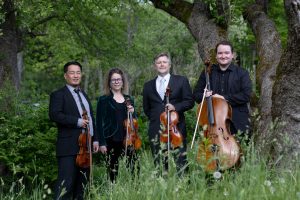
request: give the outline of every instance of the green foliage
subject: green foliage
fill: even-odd
[[[84,67],[88,66],[90,71],[88,83],[89,95],[95,97],[102,93],[99,89],[98,84],[99,76],[104,75],[111,67],[118,67],[125,70],[129,75],[129,80],[131,84],[131,94],[141,94],[143,83],[156,75],[152,69],[152,60],[155,55],[163,51],[170,52],[175,64],[183,70],[190,72],[189,66],[198,65],[199,60],[196,51],[196,43],[184,25],[185,24],[178,23],[176,19],[163,12],[159,12],[151,5],[147,3],[141,3],[130,1],[102,1],[101,2],[96,1],[75,1],[59,2],[53,3],[53,13],[49,11],[49,15],[53,15],[57,16],[40,27],[43,34],[32,37],[25,37],[26,47],[24,53],[25,68],[23,85],[26,90],[34,90],[39,94],[44,92],[49,93],[63,84],[62,66],[69,60],[76,60],[83,63]],[[93,73],[99,71],[100,67],[103,74]],[[22,20],[28,21],[25,15]],[[29,6],[26,3],[21,6]],[[31,7],[25,9],[31,9]]]
[[[299,165],[291,170],[281,170],[268,168],[264,161],[255,152],[251,145],[244,149],[245,158],[240,169],[223,172],[221,180],[213,180],[209,182],[206,175],[201,169],[200,165],[195,160],[195,156],[196,148],[189,152],[189,173],[182,177],[178,177],[173,160],[170,163],[170,170],[168,175],[162,176],[154,167],[152,157],[148,151],[141,152],[140,155],[141,168],[139,176],[131,176],[126,166],[125,160],[121,160],[118,178],[116,184],[111,184],[107,179],[104,164],[94,166],[94,183],[91,188],[87,188],[86,199],[93,199],[97,200],[104,199],[122,199],[126,200],[155,199],[229,199],[235,200],[246,199],[252,200],[261,199],[300,199],[300,178]],[[0,199],[41,199],[41,197],[50,199],[48,187],[45,183],[41,182],[35,185],[36,187],[32,190],[24,190],[27,186],[19,179],[12,183],[10,187],[15,192],[0,193]],[[0,192],[4,185],[9,183],[1,182]]]
[[[11,110],[9,111],[1,112],[0,121],[1,126],[0,135],[0,157],[1,163],[8,167],[9,171],[16,177],[24,176],[26,181],[31,181],[38,175],[38,180],[46,180],[50,182],[54,181],[56,171],[55,162],[56,164],[55,153],[55,148],[56,130],[48,118],[48,102],[45,97],[40,96],[40,101],[24,100],[21,95],[14,92],[14,98],[9,97],[11,102],[15,102],[11,106]],[[7,96],[1,93],[0,100],[7,100]]]
[[[274,21],[277,29],[281,37],[281,41],[283,46],[286,46],[287,40],[288,30],[288,26],[284,8],[283,3],[281,0],[273,0],[275,1],[270,1],[268,14]]]

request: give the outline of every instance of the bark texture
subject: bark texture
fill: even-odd
[[[244,17],[248,22],[256,38],[256,47],[259,62],[257,66],[256,77],[258,89],[260,93],[260,97],[258,102],[258,106],[260,113],[260,119],[256,125],[256,130],[258,130],[253,133],[257,133],[257,147],[267,153],[269,152],[271,145],[270,141],[272,141],[272,133],[270,132],[272,120],[271,110],[272,106],[272,89],[274,84],[274,80],[277,66],[279,64],[282,53],[282,47],[279,33],[276,29],[274,22],[269,18],[265,12],[265,9],[262,5],[254,4],[245,9]]]
[[[275,148],[278,157],[285,155],[285,163],[293,163],[290,161],[295,161],[299,158],[300,146],[300,74],[300,4],[300,0],[285,0],[284,2],[286,14],[288,19],[288,35],[287,48],[282,58],[282,61],[278,67],[276,74],[276,79],[274,87],[272,112],[273,120],[277,119],[284,124],[279,124],[276,130],[277,141]]]
[[[3,85],[4,81],[12,81],[12,83],[18,90],[20,86],[20,79],[18,67],[18,56],[17,58],[19,44],[20,40],[19,33],[17,27],[16,20],[16,16],[14,8],[14,4],[13,0],[5,0],[1,9],[1,13],[5,13],[5,18],[4,23],[0,24],[0,28],[2,31],[2,35],[0,35],[0,89]]]

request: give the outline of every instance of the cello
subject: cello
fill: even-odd
[[[212,96],[205,97],[206,90],[210,91],[209,75],[211,71],[211,65],[210,61],[205,61],[206,88],[205,88],[202,101],[198,108],[198,117],[197,124],[199,123],[203,127],[204,133],[204,137],[202,141],[200,141],[199,146],[197,157],[197,160],[203,165],[206,172],[219,172],[236,166],[239,162],[241,154],[241,150],[240,146],[230,131],[230,124],[232,117],[232,109],[230,105],[224,99]]]

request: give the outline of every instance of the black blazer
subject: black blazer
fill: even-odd
[[[52,121],[56,122],[58,130],[57,140],[56,145],[56,156],[66,156],[75,155],[79,152],[79,148],[78,139],[82,129],[77,126],[78,118],[81,118],[80,113],[78,109],[75,101],[72,95],[67,86],[65,86],[58,90],[53,92],[50,96],[49,112],[49,116]],[[98,137],[97,137],[92,109],[92,107],[87,95],[83,92],[84,95],[88,102],[90,107],[93,124],[94,136],[92,137],[93,141],[98,141]]]
[[[107,138],[111,137],[118,131],[120,124],[117,123],[116,114],[116,109],[114,105],[114,102],[113,95],[104,95],[100,97],[99,97],[98,101],[97,106],[96,120],[97,134],[99,137],[99,142],[100,146],[107,146],[106,139]],[[132,106],[134,106],[134,102],[133,98],[128,95],[124,95],[124,99],[130,98],[130,100],[132,104]],[[132,117],[136,117],[136,113],[134,112]]]
[[[191,89],[187,78],[183,76],[175,75],[171,75],[168,87],[172,90],[169,99],[170,103],[174,106],[179,115],[179,122],[177,125],[179,130],[185,139],[186,137],[186,132],[184,112],[190,109],[194,106],[194,102]],[[159,135],[160,125],[160,114],[165,111],[165,103],[160,97],[156,89],[156,78],[149,81],[144,84],[143,93],[143,107],[144,111],[150,122],[148,131],[149,139],[153,139]]]
[[[228,80],[228,94],[224,95],[224,97],[229,104],[231,105],[232,109],[232,120],[234,125],[237,130],[246,131],[249,127],[249,116],[248,103],[249,103],[252,90],[252,86],[250,77],[248,72],[244,69],[233,64],[228,67],[230,67],[230,72]],[[201,103],[205,86],[206,84],[205,72],[203,71],[201,74],[193,92],[194,98],[197,103]],[[217,81],[218,77],[217,75],[217,71],[219,67],[218,65],[212,65],[212,70],[210,76],[210,82],[212,91],[216,90],[217,86]]]

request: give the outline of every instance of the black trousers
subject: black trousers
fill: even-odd
[[[107,151],[108,151],[106,159],[107,169],[110,181],[115,183],[118,174],[119,164],[119,159],[125,156],[125,148],[122,141],[121,142],[109,140],[107,142]],[[126,166],[130,171],[134,176],[135,168],[139,171],[139,163],[138,156],[135,150],[132,146],[128,147],[127,146],[126,159]]]
[[[169,160],[168,155],[168,144],[161,144],[160,140],[158,135],[158,137],[154,138],[151,139],[150,144],[151,150],[154,160],[154,164],[156,168],[158,168],[162,165],[164,170],[168,172],[168,164]],[[183,142],[181,146],[176,148],[174,150],[170,144],[170,155],[173,155],[176,165],[177,172],[178,172],[180,176],[182,175],[188,171],[187,153],[186,148],[187,150],[187,145],[186,138],[183,138]]]
[[[59,157],[57,158],[58,162],[58,177],[55,190],[55,200],[71,200],[69,199],[83,200],[84,192],[84,188],[86,185],[89,179],[89,175],[90,171],[89,168],[79,168],[76,164],[76,155],[72,156],[67,156]]]

